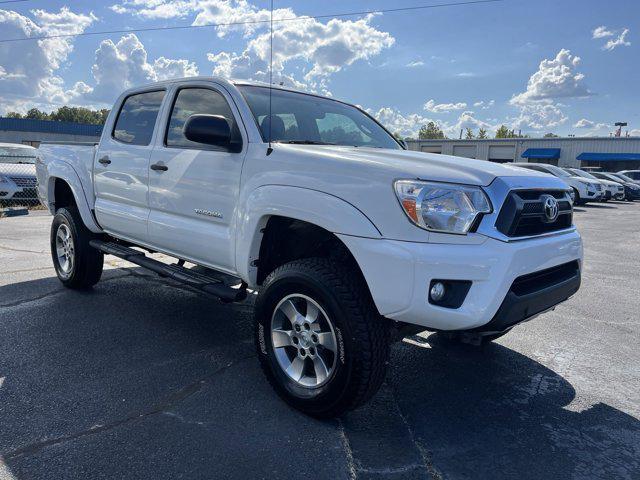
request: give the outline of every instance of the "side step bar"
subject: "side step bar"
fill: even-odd
[[[222,302],[238,302],[243,300],[247,297],[246,286],[244,283],[237,289],[227,285],[218,278],[201,273],[193,271],[180,265],[172,265],[164,263],[148,257],[144,253],[132,248],[126,247],[115,242],[111,242],[99,240],[90,240],[90,246],[107,254],[113,255],[148,269],[158,274],[162,277],[167,277],[218,297]]]

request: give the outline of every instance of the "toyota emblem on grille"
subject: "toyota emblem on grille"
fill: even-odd
[[[553,196],[549,195],[542,196],[544,208],[544,212],[547,222],[553,222],[557,219],[559,211],[558,202]]]

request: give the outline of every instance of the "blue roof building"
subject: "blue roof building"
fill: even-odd
[[[38,147],[41,142],[50,141],[90,142],[99,140],[103,127],[100,125],[94,125],[69,122],[49,121],[43,120],[8,118],[0,117],[0,142],[11,143],[24,144]]]

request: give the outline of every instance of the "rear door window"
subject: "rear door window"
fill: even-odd
[[[126,98],[122,106],[117,118],[113,133],[113,138],[121,142],[133,145],[149,145],[152,137],[158,115],[165,93],[164,91],[153,91],[132,95]]]

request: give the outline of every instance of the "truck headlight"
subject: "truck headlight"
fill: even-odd
[[[492,208],[488,198],[480,187],[464,185],[410,180],[399,180],[394,183],[394,188],[399,201],[405,213],[413,223],[422,228],[431,231],[458,234],[467,234],[479,215],[492,212]]]

